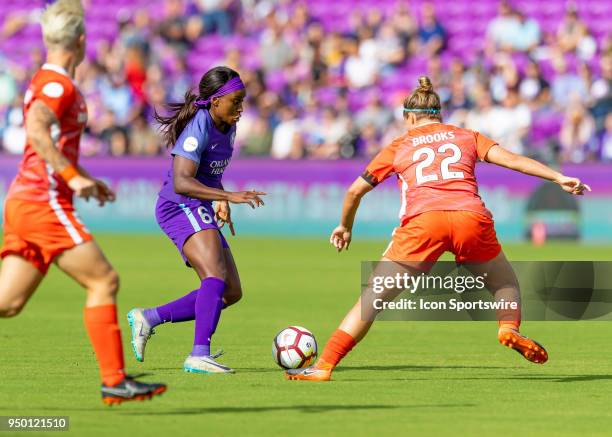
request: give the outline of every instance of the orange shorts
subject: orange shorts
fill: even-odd
[[[18,255],[29,261],[45,275],[54,258],[63,252],[85,242],[92,240],[92,235],[82,223],[72,205],[55,201],[49,202],[34,202],[18,199],[10,199],[5,202],[4,209],[4,243],[0,251],[0,257],[3,258],[11,254]]]
[[[484,215],[468,211],[429,211],[410,218],[408,222],[394,230],[392,240],[383,256],[394,261],[423,261],[434,262],[446,251],[452,252],[455,256],[455,260],[459,263],[470,262],[485,262],[494,258],[502,251],[497,239],[492,219]]]

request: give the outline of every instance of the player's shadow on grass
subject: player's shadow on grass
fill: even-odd
[[[228,413],[228,414],[245,413],[259,413],[283,411],[292,411],[309,414],[318,413],[325,413],[337,411],[376,410],[404,408],[408,409],[419,408],[451,408],[476,407],[476,404],[464,403],[459,404],[426,404],[404,405],[312,405],[264,406],[250,406],[240,407],[236,406],[220,407],[185,408],[166,411],[162,411],[156,410],[152,412],[138,411],[130,411],[120,412],[124,415],[194,415],[219,414]]]
[[[510,376],[506,374],[498,376],[484,376],[480,377],[476,376],[463,376],[439,378],[424,378],[420,377],[410,378],[392,379],[397,381],[416,380],[422,381],[425,380],[434,380],[438,381],[443,380],[459,380],[463,381],[470,380],[507,380],[530,381],[553,382],[561,383],[582,382],[599,381],[612,380],[612,375],[554,375],[536,374],[520,375]]]
[[[373,365],[368,365],[366,366],[345,366],[339,367],[333,371],[336,372],[351,371],[356,370],[360,371],[364,370],[369,371],[395,371],[399,370],[418,371],[431,371],[441,369],[458,369],[456,370],[465,369],[507,369],[507,367],[499,366],[473,366],[465,365],[467,366],[455,365],[393,365],[389,366]]]
[[[564,383],[577,382],[602,381],[603,380],[612,380],[612,375],[526,375],[524,376],[517,376],[503,379],[528,380],[558,382]]]
[[[246,368],[234,367],[235,370],[240,373],[269,373],[273,372],[277,373],[279,372],[283,372],[283,369],[273,366],[263,368]],[[168,367],[158,367],[150,369],[153,371],[166,371],[170,370],[172,371],[176,371],[177,366],[170,366]]]

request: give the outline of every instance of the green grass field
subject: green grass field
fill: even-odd
[[[193,323],[160,326],[148,346],[146,363],[137,363],[132,357],[125,314],[133,306],[152,306],[182,295],[196,287],[195,274],[181,265],[177,252],[163,236],[101,236],[99,242],[123,278],[119,304],[129,373],[148,373],[147,379],[167,382],[170,390],[158,400],[109,408],[100,403],[97,367],[82,324],[83,291],[54,269],[19,318],[0,320],[0,415],[70,415],[72,434],[83,436],[114,435],[300,435],[611,435],[612,431],[612,373],[610,332],[612,325],[601,322],[526,322],[523,330],[547,346],[551,360],[544,366],[533,365],[496,342],[496,323],[380,322],[334,374],[332,383],[314,384],[287,381],[271,359],[271,340],[277,331],[290,324],[300,324],[314,331],[321,348],[359,292],[359,261],[376,259],[386,243],[355,241],[349,252],[338,256],[323,240],[260,240],[240,238],[230,240],[241,273],[245,295],[240,304],[224,312],[212,349],[221,346],[227,351],[222,361],[237,369],[236,375],[207,376],[182,373],[182,363],[191,346]],[[535,249],[527,245],[508,245],[505,252],[514,260],[572,259],[612,259],[610,246],[584,246],[557,244]]]

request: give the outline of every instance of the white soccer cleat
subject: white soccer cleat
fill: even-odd
[[[185,372],[192,373],[212,374],[215,373],[235,373],[233,369],[218,363],[214,360],[222,353],[218,353],[211,356],[188,356],[184,363],[184,368]]]
[[[153,328],[148,323],[144,315],[144,310],[140,308],[137,308],[130,311],[127,316],[131,331],[132,337],[131,342],[136,360],[140,362],[144,361],[145,348],[148,340],[155,332]]]

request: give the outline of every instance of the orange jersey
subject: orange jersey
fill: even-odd
[[[483,160],[491,147],[497,143],[477,132],[441,123],[431,123],[411,130],[395,140],[375,157],[367,167],[362,177],[372,185],[376,185],[393,174],[397,175],[401,191],[401,200],[402,204],[399,215],[402,226],[412,217],[428,211],[471,211],[491,217],[479,195],[474,169],[477,159]]]
[[[34,76],[26,92],[24,102],[24,116],[27,124],[27,113],[32,103],[36,100],[40,100],[53,111],[59,123],[51,126],[51,135],[57,147],[73,165],[77,166],[79,151],[79,143],[81,135],[87,121],[87,108],[84,98],[66,71],[56,65],[45,64]],[[72,202],[72,192],[63,179],[53,172],[51,168],[34,150],[28,141],[17,175],[10,187],[6,199],[18,199],[36,202]]]

